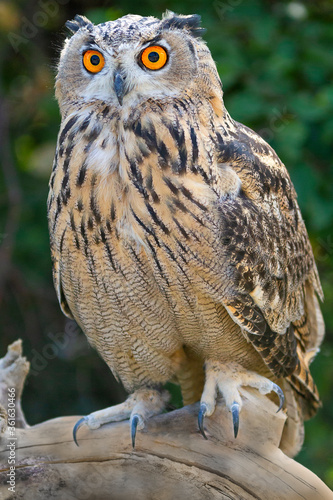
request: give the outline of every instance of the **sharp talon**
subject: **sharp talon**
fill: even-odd
[[[200,405],[200,408],[198,416],[198,426],[200,431],[202,435],[206,440],[208,439],[205,433],[204,428],[204,418],[207,412],[207,407],[204,403]]]
[[[273,383],[273,388],[272,390],[278,395],[279,399],[279,407],[276,413],[277,413],[282,409],[284,402],[285,399],[284,394],[282,390],[277,384]]]
[[[131,422],[131,434],[132,444],[133,450],[135,447],[135,441],[137,428],[139,421],[139,417],[138,415],[134,415]]]
[[[79,446],[77,440],[76,436],[79,429],[87,420],[87,417],[83,417],[77,421],[73,429],[73,439],[76,445]]]
[[[234,436],[236,438],[237,438],[239,427],[239,404],[235,402],[234,402],[232,406],[231,407],[232,416],[233,420]]]

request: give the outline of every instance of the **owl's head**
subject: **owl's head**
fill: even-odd
[[[63,114],[68,114],[72,108],[77,110],[78,105],[89,105],[101,100],[117,108],[135,108],[148,99],[157,101],[170,100],[183,97],[185,93],[211,99],[221,90],[219,78],[209,50],[201,38],[203,30],[200,26],[200,15],[182,16],[167,11],[161,20],[151,17],[142,17],[134,15],[127,15],[117,20],[95,25],[83,16],[76,16],[74,20],[66,23],[67,27],[74,33],[72,37],[66,40],[60,59],[56,84],[56,96]]]

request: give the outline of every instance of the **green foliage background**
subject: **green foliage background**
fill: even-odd
[[[223,83],[226,105],[232,116],[260,133],[276,150],[287,166],[299,196],[299,201],[308,229],[317,261],[325,294],[323,309],[328,333],[321,351],[313,365],[313,372],[323,400],[323,407],[315,418],[306,424],[306,440],[298,460],[316,473],[332,488],[333,484],[333,397],[333,227],[333,146],[333,4],[331,0],[306,3],[262,0],[192,1],[132,0],[100,1],[76,0],[0,0],[0,245],[0,356],[5,353],[7,345],[19,337],[23,339],[25,353],[32,364],[32,372],[28,379],[23,402],[28,421],[32,424],[64,414],[84,414],[124,399],[124,391],[117,385],[108,369],[93,350],[89,348],[84,336],[60,313],[52,283],[46,215],[48,182],[60,119],[53,93],[54,73],[59,51],[66,33],[63,24],[77,13],[85,14],[96,23],[113,19],[128,13],[159,16],[167,8],[183,14],[199,13],[207,30],[206,39],[217,65]]]

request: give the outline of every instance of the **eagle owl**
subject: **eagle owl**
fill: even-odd
[[[91,414],[79,420],[74,429],[75,442],[78,428],[84,424],[93,429],[104,423],[129,418],[133,445],[136,433],[150,416],[162,412],[169,398],[162,385],[171,380],[181,386],[184,405],[200,400],[199,427],[205,437],[204,418],[214,412],[217,395],[221,395],[230,412],[236,438],[242,401],[240,391],[243,386],[251,386],[275,399],[277,394],[288,415],[281,447],[291,456],[298,451],[302,442],[303,420],[314,414],[320,403],[317,390],[308,368],[322,340],[324,327],[317,298],[322,292],[310,244],[288,172],[272,148],[252,130],[232,119],[224,106],[221,82],[209,50],[201,37],[200,16],[183,16],[168,12],[161,19],[128,15],[115,21],[94,25],[86,17],[77,16],[66,25],[73,33],[62,49],[56,81],[56,94],[62,118],[50,185],[48,214],[55,287],[63,312],[77,322],[113,372],[131,395],[124,403]]]

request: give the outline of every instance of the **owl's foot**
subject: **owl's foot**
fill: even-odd
[[[166,405],[170,396],[167,391],[159,391],[155,389],[145,389],[139,389],[129,396],[125,402],[105,409],[94,412],[80,419],[75,425],[73,429],[73,440],[78,447],[77,436],[77,432],[82,425],[87,425],[89,429],[97,429],[102,425],[107,423],[120,421],[128,419],[130,420],[131,437],[133,449],[135,444],[136,431],[144,428],[147,419],[162,412]]]
[[[205,439],[207,439],[204,429],[204,417],[212,415],[215,409],[217,395],[218,391],[223,396],[226,405],[232,414],[234,434],[236,439],[239,427],[239,415],[242,405],[242,400],[238,389],[243,386],[248,386],[256,388],[263,394],[267,394],[273,391],[279,396],[279,405],[278,412],[282,408],[284,401],[284,395],[279,386],[270,380],[252,371],[245,370],[242,366],[236,363],[225,364],[214,361],[207,361],[205,367],[206,379],[201,399],[198,420],[199,429]]]

